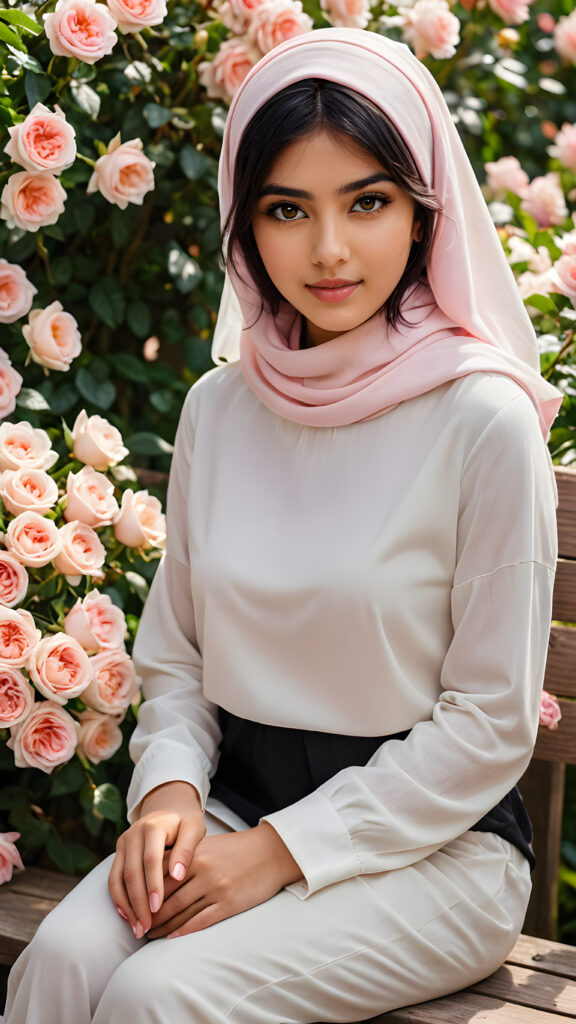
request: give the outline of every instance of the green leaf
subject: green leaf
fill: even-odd
[[[125,578],[131,588],[136,594],[143,603],[148,596],[149,588],[147,581],[138,573],[131,571],[127,571],[125,574]]]
[[[196,260],[188,254],[176,243],[169,244],[167,265],[170,276],[174,279],[175,286],[181,293],[186,294],[197,287],[202,277],[202,272]]]
[[[50,796],[53,797],[65,794],[78,792],[85,781],[85,775],[79,764],[72,760],[55,771],[51,778]]]
[[[50,406],[52,411],[60,415],[69,411],[78,399],[78,394],[76,386],[70,381],[65,381],[53,390],[50,400]]]
[[[74,841],[64,841],[52,831],[46,843],[46,851],[54,864],[64,872],[71,874],[87,871],[97,863],[98,857],[82,844]]]
[[[172,454],[173,450],[173,445],[166,441],[161,437],[151,432],[142,431],[132,435],[125,443],[129,450],[138,454],[149,455],[159,455]]]
[[[173,412],[177,405],[174,393],[168,389],[163,389],[161,390],[155,391],[150,394],[150,402],[155,409],[162,414],[169,414]]]
[[[22,12],[15,10],[0,9],[0,19],[7,22],[18,25],[36,35],[42,33],[42,27],[34,20]]]
[[[97,316],[109,327],[113,329],[118,327],[124,321],[125,313],[125,299],[124,294],[117,280],[113,275],[96,281],[90,289],[89,296],[90,307]]]
[[[86,113],[93,119],[97,119],[100,111],[101,99],[98,93],[90,86],[85,82],[72,79],[70,82],[70,89],[77,106]]]
[[[553,300],[546,296],[539,294],[534,294],[524,300],[525,304],[533,307],[546,314],[556,312],[556,308]]]
[[[144,106],[143,111],[144,117],[151,128],[155,129],[162,126],[172,119],[173,115],[172,111],[156,103],[149,103]]]
[[[204,154],[199,152],[196,148],[189,144],[185,144],[180,151],[180,165],[184,174],[188,179],[193,181],[198,180],[209,170],[211,165],[209,160]]]
[[[33,57],[27,53],[24,46],[17,37],[19,45],[16,49],[13,45],[7,44],[9,50],[11,55],[11,59],[18,65],[31,71],[38,73],[43,73],[44,69],[40,63]],[[3,26],[1,27],[6,31],[12,31]]]
[[[28,795],[26,790],[21,786],[4,786],[0,791],[0,810],[10,810],[14,808],[25,806],[28,802]]]
[[[110,783],[103,783],[94,790],[93,799],[93,813],[98,817],[116,822],[120,822],[123,817],[123,801],[120,793],[116,786]]]
[[[51,267],[53,279],[56,286],[60,286],[69,283],[72,279],[74,274],[74,270],[72,262],[70,258],[66,256],[61,256],[52,261]]]
[[[91,403],[97,407],[104,410],[110,408],[116,396],[116,387],[110,379],[100,380],[86,368],[82,367],[76,373],[76,383],[78,390],[86,401]]]
[[[10,812],[9,819],[11,825],[16,831],[20,832],[23,846],[32,847],[32,848],[44,845],[52,830],[51,826],[47,820],[33,816],[29,808],[23,806],[15,808]]]
[[[19,51],[24,51],[26,54],[26,48],[17,34],[10,29],[0,20],[0,39],[9,44],[9,48],[15,47]]]
[[[139,383],[146,383],[148,380],[146,369],[141,360],[129,353],[124,353],[118,352],[111,359],[112,366],[119,375],[128,380]]]
[[[16,397],[16,404],[18,407],[32,411],[42,411],[49,410],[50,406],[44,397],[40,392],[30,388],[22,388]]]
[[[114,206],[111,211],[109,220],[112,239],[116,248],[121,248],[127,245],[134,236],[137,219],[140,211],[129,207],[123,210],[116,206]]]
[[[142,301],[136,301],[128,304],[126,319],[128,325],[135,335],[140,338],[145,338],[150,334],[151,326],[151,313],[147,304]]]

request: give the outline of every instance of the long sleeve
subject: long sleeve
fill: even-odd
[[[189,397],[182,412],[176,437],[167,498],[167,548],[153,581],[143,612],[134,648],[134,659],[145,699],[139,710],[138,724],[131,738],[130,751],[135,767],[127,798],[129,821],[133,820],[135,811],[146,794],[159,785],[169,781],[180,780],[191,783],[198,790],[204,807],[209,787],[209,776],[214,770],[220,738],[216,706],[204,696],[202,678],[203,672],[192,597],[188,549],[189,487],[193,432]]]
[[[302,868],[305,881],[290,887],[302,897],[349,876],[398,868],[422,859],[465,831],[501,799],[520,778],[530,758],[537,730],[539,699],[547,651],[556,553],[553,471],[536,422],[523,395],[510,401],[493,417],[466,458],[461,477],[456,562],[451,600],[452,635],[442,664],[438,696],[429,719],[417,722],[405,740],[384,743],[366,766],[345,769],[299,802],[267,816]],[[417,616],[413,620],[414,632],[420,627]],[[423,513],[434,517],[433,507]]]

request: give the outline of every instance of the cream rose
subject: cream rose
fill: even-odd
[[[0,201],[0,216],[7,221],[9,227],[15,227],[35,233],[40,227],[55,224],[64,209],[67,195],[57,177],[48,172],[36,172],[22,171],[11,175],[3,189]]]
[[[126,623],[123,611],[113,603],[109,596],[92,589],[82,600],[78,599],[64,620],[64,629],[71,636],[75,637],[86,651],[123,647],[126,630]]]
[[[120,727],[121,718],[91,710],[87,710],[79,714],[80,732],[78,747],[78,753],[94,764],[98,764],[103,760],[110,758],[120,747],[122,743],[122,733]]]
[[[12,520],[7,529],[5,542],[11,554],[25,566],[37,568],[46,565],[56,557],[60,551],[62,542],[59,531],[54,522],[35,512],[22,512]]]
[[[143,143],[139,138],[121,144],[117,137],[108,145],[108,152],[96,161],[94,171],[86,189],[87,193],[99,191],[108,201],[124,209],[131,203],[142,205],[146,193],[154,189],[155,185],[153,170],[155,165],[143,152]]]
[[[503,19],[509,25],[516,25],[521,24],[528,20],[530,16],[529,7],[535,0],[489,0],[489,4],[494,13]]]
[[[10,738],[6,745],[13,750],[16,767],[35,767],[49,774],[57,766],[70,760],[76,749],[78,735],[76,722],[58,703],[51,701],[41,701],[36,703],[28,717],[19,725],[12,729]]]
[[[558,174],[553,171],[545,175],[534,178],[526,191],[520,207],[534,218],[539,227],[548,227],[562,223],[568,215],[568,211]]]
[[[39,428],[33,428],[27,420],[15,424],[11,423],[1,423],[0,428],[0,471],[17,469],[25,467],[31,469],[50,469],[58,459],[58,453],[51,448],[51,442],[47,432]]]
[[[41,632],[36,626],[32,614],[25,610],[16,610],[4,607],[0,611],[0,666],[16,668],[20,668],[26,665],[41,639]]]
[[[521,197],[529,185],[529,176],[522,168],[517,158],[513,156],[507,156],[493,162],[488,162],[484,165],[487,175],[487,184],[494,193],[498,194],[508,190]]]
[[[554,28],[554,42],[557,52],[565,61],[576,64],[576,9],[568,15],[560,18]]]
[[[72,165],[76,157],[75,129],[67,122],[65,114],[57,104],[52,112],[42,102],[37,102],[23,122],[8,128],[10,139],[4,150],[13,161],[30,171],[47,171],[57,175]]]
[[[12,727],[21,723],[31,711],[35,698],[34,690],[23,674],[19,669],[3,666],[0,669],[0,728]]]
[[[7,354],[0,348],[0,418],[4,418],[12,413],[15,407],[15,400],[21,388],[22,382],[22,377],[12,366],[11,362]]]
[[[454,55],[460,40],[460,23],[457,17],[451,13],[447,0],[417,0],[413,7],[398,7],[399,12],[405,20],[402,29],[403,39],[411,45],[418,59],[422,60],[430,54],[437,59],[444,59]]]
[[[67,372],[71,363],[82,351],[81,337],[76,320],[72,314],[65,312],[61,303],[57,300],[42,310],[36,309],[29,314],[29,323],[21,328],[31,352],[32,359],[37,363],[51,369]]]
[[[549,155],[557,159],[568,168],[576,173],[576,124],[572,124],[565,122],[562,127],[555,137],[553,146],[548,148]]]
[[[333,26],[338,27],[364,28],[369,24],[370,18],[370,6],[367,0],[320,0],[320,6],[326,13]]]
[[[92,64],[111,53],[118,38],[115,32],[116,22],[106,6],[91,0],[59,0],[54,11],[43,15],[45,32],[52,52],[57,56],[75,57],[85,63]]]
[[[552,279],[556,290],[570,298],[573,304],[576,304],[576,255],[569,255],[567,254],[560,257],[554,264],[552,274]]]
[[[165,0],[107,0],[108,8],[123,33],[135,33],[148,26],[160,25],[168,13]]]
[[[224,25],[237,35],[240,35],[245,32],[256,9],[268,3],[270,0],[224,0],[224,2],[215,5],[219,16]]]
[[[123,711],[137,698],[139,691],[138,681],[133,661],[124,650],[113,649],[98,653],[90,659],[93,672],[92,680],[82,695],[83,702],[91,709],[109,714],[115,714]]]
[[[301,0],[273,0],[269,4],[263,5],[256,9],[249,25],[248,32],[248,38],[264,55],[283,42],[289,39],[312,30],[313,26],[312,20],[303,10]]]
[[[4,259],[0,259],[0,323],[11,323],[24,316],[29,312],[37,289],[28,279],[22,267],[11,263]]]
[[[14,607],[24,599],[27,591],[29,580],[28,573],[22,564],[14,557],[5,551],[0,551],[0,604],[10,607]]]
[[[76,639],[64,633],[56,633],[42,639],[34,650],[28,662],[28,670],[30,677],[36,688],[44,697],[63,705],[70,699],[78,696],[86,689],[92,677],[92,668],[89,657]]]
[[[95,415],[89,417],[83,409],[76,418],[72,431],[72,435],[74,443],[73,454],[76,459],[99,470],[103,470],[116,465],[129,453],[127,448],[123,445],[121,433],[103,417]]]
[[[105,563],[106,551],[92,527],[77,521],[73,521],[60,528],[61,548],[60,553],[53,559],[54,565],[58,571],[67,576],[89,575],[95,577],[104,575],[101,567]]]
[[[22,468],[17,470],[7,470],[3,472],[0,481],[0,496],[7,510],[15,515],[28,511],[34,511],[40,514],[44,514],[49,511],[58,500],[58,487],[55,481],[43,469],[34,469]]]
[[[211,62],[203,62],[198,65],[198,73],[199,81],[206,90],[209,97],[223,100],[230,103],[252,67],[256,64],[260,56],[257,50],[242,39],[231,39],[222,43],[217,54]]]
[[[68,473],[66,493],[67,503],[64,516],[67,521],[77,520],[95,528],[111,524],[119,512],[119,507],[114,494],[114,484],[107,477],[90,466],[85,466],[79,473]]]
[[[166,524],[161,503],[156,497],[149,495],[147,490],[134,492],[129,488],[123,493],[120,511],[114,525],[114,533],[117,540],[129,547],[136,547],[147,548],[151,546],[160,547],[165,543],[166,535]]]
[[[16,832],[8,832],[4,833],[0,833],[0,885],[10,880],[12,876],[14,867],[24,870],[24,865],[15,843],[20,837],[20,833]]]

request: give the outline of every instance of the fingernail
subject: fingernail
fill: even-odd
[[[119,914],[123,919],[127,921],[129,919],[124,911],[119,905],[115,904],[116,909]]]
[[[175,931],[171,933],[170,933],[165,937],[168,939],[172,939],[180,936],[181,933],[179,931]]]
[[[153,892],[150,896],[149,903],[151,912],[156,913],[160,908],[161,903],[159,893]]]
[[[141,939],[144,935],[144,928],[141,922],[138,920],[136,924],[133,929],[136,939]]]
[[[177,863],[174,867],[172,871],[172,876],[173,874],[174,879],[179,881],[183,879],[185,875],[185,866],[181,863]]]

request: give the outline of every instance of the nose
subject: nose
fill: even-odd
[[[334,217],[326,217],[318,220],[314,234],[311,257],[314,264],[329,267],[348,261],[350,257],[350,250],[346,239],[344,226]]]

